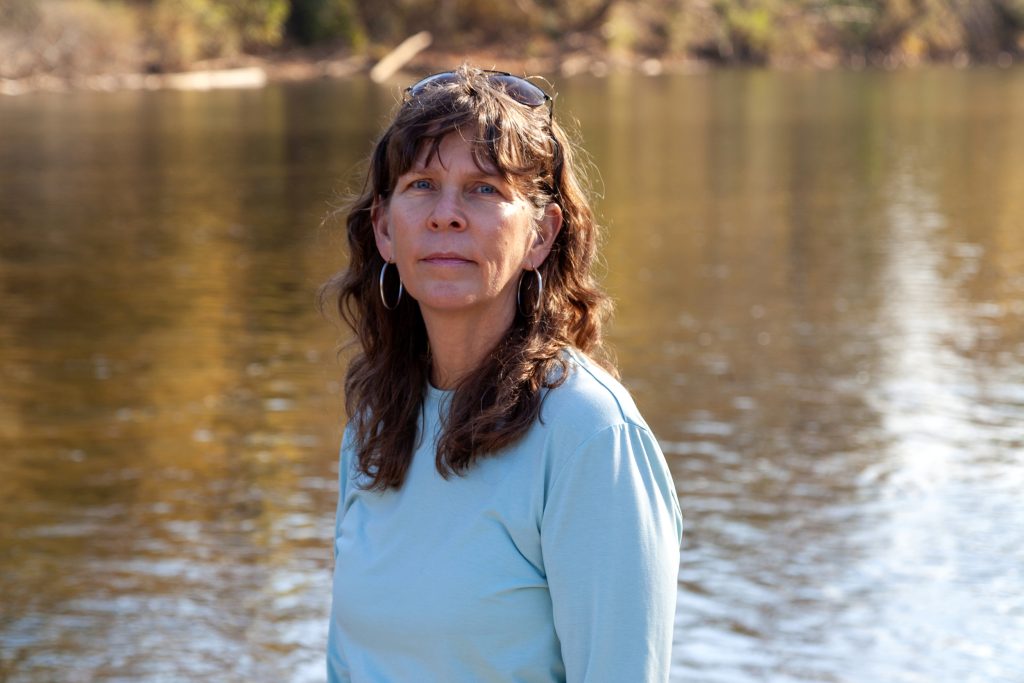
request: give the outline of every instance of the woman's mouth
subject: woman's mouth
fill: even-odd
[[[473,263],[471,260],[464,257],[459,254],[450,252],[440,252],[429,255],[422,259],[425,262],[432,265],[447,266],[463,265]]]

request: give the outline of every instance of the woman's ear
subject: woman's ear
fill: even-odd
[[[393,259],[393,247],[388,220],[387,204],[383,197],[377,196],[371,208],[371,220],[373,227],[376,244],[379,252],[385,262],[391,262]]]
[[[536,225],[536,234],[533,242],[527,254],[528,269],[535,269],[540,267],[546,259],[562,226],[563,218],[561,207],[556,203],[552,202],[547,205],[543,215]]]

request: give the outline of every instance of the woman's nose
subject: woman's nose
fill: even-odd
[[[447,229],[462,230],[466,225],[464,211],[457,193],[449,192],[440,192],[429,218],[429,227],[433,230]]]

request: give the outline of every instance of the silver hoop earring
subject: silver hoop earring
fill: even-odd
[[[520,313],[525,317],[531,317],[541,311],[542,307],[543,293],[544,289],[543,278],[538,268],[531,271],[524,271],[522,272],[517,289],[517,307]],[[528,272],[535,274],[537,282],[537,294],[531,311],[524,311],[522,305],[522,286],[524,278]]]
[[[379,286],[380,296],[383,306],[388,310],[394,310],[400,303],[404,290],[404,288],[399,275],[399,282],[398,295],[393,305],[388,304],[384,291],[386,270],[390,262],[385,262],[381,269],[379,277]]]

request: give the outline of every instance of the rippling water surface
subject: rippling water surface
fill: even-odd
[[[978,70],[882,74],[722,72],[699,76],[561,81],[556,117],[575,117],[601,177],[605,281],[619,305],[611,332],[625,380],[665,446],[686,515],[673,674],[676,683],[955,683],[1024,681],[1024,181],[1024,70]],[[326,629],[337,446],[342,418],[333,330],[312,308],[315,286],[345,260],[336,223],[319,224],[337,190],[354,183],[362,155],[399,91],[358,82],[322,82],[245,92],[32,95],[0,101],[0,655],[0,681],[320,681]]]

